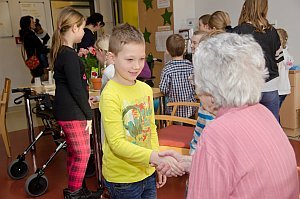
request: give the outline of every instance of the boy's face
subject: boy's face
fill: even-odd
[[[203,24],[202,20],[199,20],[199,31],[204,32],[208,32],[209,30],[208,24],[204,25],[206,24]]]
[[[137,77],[143,69],[145,60],[145,44],[143,43],[129,43],[124,45],[118,55],[113,55],[113,60],[115,67],[115,75],[113,79],[119,83],[125,85],[134,85]]]

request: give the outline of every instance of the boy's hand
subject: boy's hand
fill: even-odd
[[[169,176],[173,176],[177,177],[178,176],[182,176],[185,172],[184,173],[184,169],[181,165],[174,157],[168,156],[160,156],[159,157],[158,152],[154,151],[151,154],[150,158],[150,162],[152,166],[157,167],[164,171],[164,175]]]
[[[179,165],[183,168],[184,172],[189,173],[190,171],[192,159],[192,156],[181,155],[175,151],[171,150],[167,150],[158,153],[159,157],[170,157],[170,156],[176,159]],[[170,177],[174,175],[169,176],[169,172],[165,166],[161,165],[160,165],[155,169],[161,173]]]
[[[156,187],[159,188],[163,187],[166,183],[167,181],[167,176],[163,175],[159,172],[157,172],[157,178]]]

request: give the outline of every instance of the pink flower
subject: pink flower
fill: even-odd
[[[94,47],[88,47],[88,49],[89,53],[90,53],[95,56],[96,56],[96,51]]]

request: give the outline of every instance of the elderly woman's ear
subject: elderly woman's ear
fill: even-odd
[[[199,96],[200,101],[202,105],[203,109],[214,115],[216,115],[216,114],[218,110],[218,108],[215,102],[215,100],[213,96],[209,94],[203,94]]]

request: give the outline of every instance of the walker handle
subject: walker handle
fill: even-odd
[[[27,93],[31,93],[31,89],[29,88],[14,88],[13,90],[12,88],[12,93],[16,93],[20,92]]]

